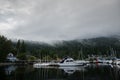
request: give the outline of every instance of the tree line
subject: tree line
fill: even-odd
[[[96,55],[111,56],[115,56],[120,57],[120,42],[119,38],[109,37],[104,37],[88,39],[78,40],[64,41],[53,43],[52,45],[50,44],[37,42],[29,41],[19,40],[16,42],[9,40],[5,37],[4,36],[0,36],[0,61],[4,61],[5,60],[8,53],[12,52],[18,59],[23,60],[34,60],[38,59],[45,60],[58,60],[64,57],[69,56],[74,58],[75,59],[84,59],[92,55]]]

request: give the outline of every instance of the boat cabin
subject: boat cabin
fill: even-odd
[[[59,63],[67,63],[75,61],[71,58],[65,58]]]

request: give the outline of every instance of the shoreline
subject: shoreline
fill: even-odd
[[[2,62],[1,61],[0,66],[4,66],[15,65],[28,65],[28,63],[18,63],[6,62]]]
[[[17,63],[0,63],[0,66],[4,66],[11,65],[15,65]]]

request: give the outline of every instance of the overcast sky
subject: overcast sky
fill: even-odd
[[[120,0],[0,0],[0,34],[4,35],[9,38],[14,39],[21,39],[37,41],[44,41],[63,40],[68,40],[77,39],[90,38],[103,36],[120,35]]]

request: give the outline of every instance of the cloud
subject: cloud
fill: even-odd
[[[10,38],[19,38],[28,40],[43,41],[62,40],[67,40],[89,38],[102,36],[119,35],[120,35],[120,11],[119,6],[120,8],[120,1],[118,0],[100,0],[98,1],[94,0],[0,0],[0,33],[9,37]]]

